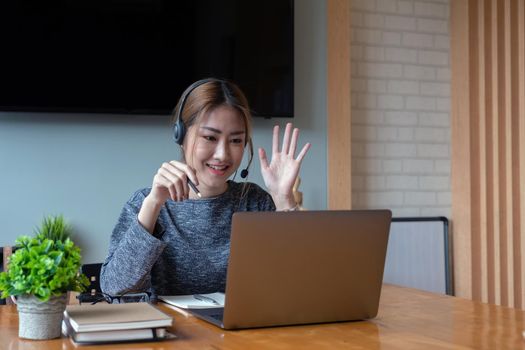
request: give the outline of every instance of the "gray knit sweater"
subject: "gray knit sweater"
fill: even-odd
[[[100,283],[103,292],[114,296],[128,292],[137,292],[150,291],[153,296],[217,292],[225,290],[226,271],[229,254],[232,214],[237,211],[270,211],[276,209],[271,196],[257,185],[252,183],[237,183],[229,180],[227,191],[217,197],[176,202],[169,199],[160,211],[153,235],[148,232],[138,222],[137,216],[144,199],[152,189],[148,188],[137,191],[125,205],[111,236],[108,255],[102,267]]]

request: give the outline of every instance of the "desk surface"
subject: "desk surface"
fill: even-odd
[[[358,349],[525,349],[522,333],[525,328],[525,311],[474,302],[469,300],[388,285],[384,285],[378,317],[370,321],[350,322],[314,325],[282,327],[235,331],[224,331],[194,317],[184,315],[163,304],[159,304],[161,309],[174,316],[174,332],[178,338],[170,341],[154,343],[136,343],[113,345],[76,347],[76,349],[92,350],[121,349],[240,349]],[[17,350],[75,349],[74,345],[66,338],[44,341],[23,340],[18,338],[18,315],[15,306],[0,306],[0,349]]]

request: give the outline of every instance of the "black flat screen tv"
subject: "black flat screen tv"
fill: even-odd
[[[206,77],[226,78],[236,82],[246,94],[255,116],[270,117],[293,117],[293,0],[49,0],[0,0],[0,110],[137,114],[170,114],[183,90],[194,81]]]

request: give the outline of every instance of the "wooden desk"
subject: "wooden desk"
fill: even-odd
[[[101,346],[84,346],[76,348],[85,350],[128,349],[154,349],[158,350],[179,349],[336,349],[496,349],[525,349],[525,342],[522,337],[522,332],[525,328],[523,311],[474,302],[468,300],[442,295],[438,295],[411,289],[385,285],[382,292],[381,304],[378,317],[373,320],[367,321],[233,331],[224,331],[190,316],[185,316],[160,303],[161,309],[173,315],[175,322],[174,332],[179,338],[175,340],[156,343],[136,343]],[[46,341],[36,341],[22,340],[18,338],[18,316],[15,306],[1,306],[0,311],[0,350],[17,350],[75,349],[74,345],[66,338]]]

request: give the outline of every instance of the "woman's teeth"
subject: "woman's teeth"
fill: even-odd
[[[220,171],[224,170],[229,166],[219,166],[208,164],[207,165],[207,166],[215,170],[219,170]]]

